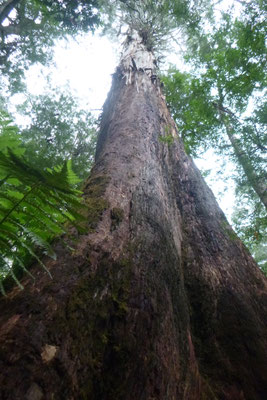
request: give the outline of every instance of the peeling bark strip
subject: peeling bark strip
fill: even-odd
[[[85,185],[85,195],[90,207],[88,218],[88,235],[73,237],[73,253],[58,246],[58,261],[46,261],[54,279],[52,280],[40,270],[35,285],[25,279],[23,293],[14,288],[7,299],[1,299],[0,362],[0,397],[4,400],[36,399],[101,400],[264,400],[267,392],[266,336],[266,280],[230,227],[209,189],[191,160],[185,153],[159,87],[153,56],[137,36],[132,36],[129,40],[120,65],[114,76],[113,84],[104,108],[95,164],[90,178]],[[174,138],[171,142],[158,139],[170,135]]]
[[[138,33],[135,30],[132,35],[128,35],[124,45],[123,53],[122,53],[120,66],[124,73],[124,76],[126,80],[126,85],[130,84],[134,81],[133,74],[138,71],[144,73],[151,78],[156,76],[157,71],[156,66],[156,60],[154,54],[146,49],[146,47]],[[136,86],[137,85],[138,81],[135,81]],[[138,85],[137,88],[138,91]]]

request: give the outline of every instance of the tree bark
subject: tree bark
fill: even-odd
[[[104,107],[94,169],[85,185],[85,200],[88,205],[87,234],[79,235],[73,231],[70,245],[75,250],[68,250],[57,244],[58,261],[47,260],[46,264],[53,276],[53,281],[42,271],[38,272],[35,286],[25,278],[23,293],[16,288],[1,303],[0,395],[3,400],[77,399],[104,400],[171,400],[188,399],[263,400],[267,392],[266,340],[267,302],[265,278],[227,222],[213,195],[190,158],[186,155],[166,105],[156,73],[155,59],[136,34],[127,39],[121,63],[113,77],[112,87]]]

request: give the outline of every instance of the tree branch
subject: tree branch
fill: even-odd
[[[7,17],[12,10],[20,1],[21,0],[8,0],[6,3],[1,6],[0,11],[0,24],[4,23],[3,22]]]
[[[43,28],[41,26],[40,24],[37,24],[33,21],[29,19],[25,19],[25,20],[21,22],[18,24],[9,25],[0,27],[0,31],[4,34],[4,36],[12,35],[16,35],[21,36],[23,33],[23,29],[25,33],[25,28],[32,30],[30,31],[35,31]]]
[[[267,210],[267,198],[266,183],[262,181],[262,177],[258,176],[254,169],[253,165],[247,154],[243,149],[238,139],[235,134],[233,123],[236,124],[238,121],[237,117],[229,110],[223,106],[222,101],[221,91],[219,87],[220,99],[220,103],[213,102],[213,106],[219,111],[220,120],[224,126],[229,140],[233,148],[234,153],[238,161],[242,168],[249,183],[252,187]],[[227,114],[230,116],[230,120],[225,119],[225,114]]]
[[[245,1],[241,0],[233,0],[239,3],[244,6],[244,5],[248,5],[249,3]]]

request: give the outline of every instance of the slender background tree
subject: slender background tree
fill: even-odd
[[[235,165],[235,172],[233,176],[236,183],[236,194],[239,205],[233,218],[235,228],[255,255],[258,247],[263,248],[266,244],[266,203],[267,199],[266,154],[267,145],[265,127],[266,104],[264,97],[266,76],[265,71],[266,57],[265,36],[264,5],[260,2],[247,3],[243,12],[238,19],[224,13],[221,27],[209,25],[210,33],[198,32],[194,34],[194,40],[190,38],[186,57],[188,64],[194,66],[192,73],[182,73],[173,69],[169,71],[169,75],[164,78],[168,103],[181,132],[187,151],[196,156],[200,156],[206,149],[213,148],[217,154],[221,154]],[[262,263],[262,254],[258,260]]]

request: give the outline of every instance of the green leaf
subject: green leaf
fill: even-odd
[[[37,253],[36,249],[41,249],[43,253],[56,260],[56,254],[48,240],[65,231],[63,224],[68,220],[76,226],[76,220],[85,220],[78,210],[84,207],[81,202],[80,193],[73,185],[79,181],[71,169],[71,164],[66,162],[60,167],[46,171],[40,171],[27,162],[24,158],[16,154],[9,147],[5,153],[0,153],[0,168],[5,170],[6,176],[0,187],[0,244],[3,255],[10,264],[2,257],[2,268],[10,268],[9,273],[14,281],[22,288],[13,269],[15,265],[19,266],[25,273],[29,273],[24,261],[30,256],[36,259],[51,277],[51,274]],[[0,268],[0,281],[7,273],[2,273]]]

